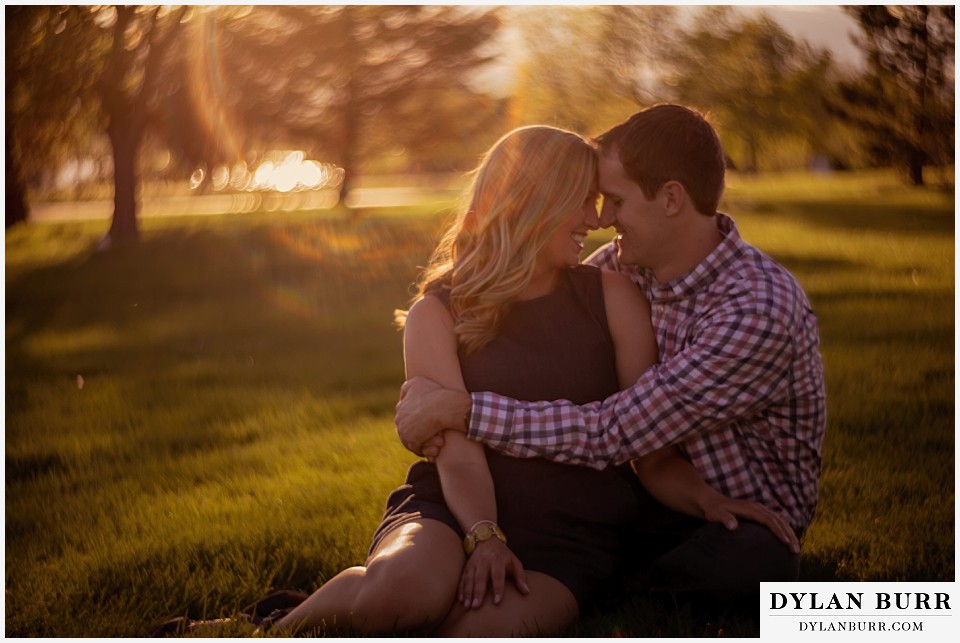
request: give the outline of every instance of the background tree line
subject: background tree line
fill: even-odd
[[[727,7],[706,7],[691,21],[682,21],[675,8],[646,6],[473,8],[452,6],[296,6],[223,7],[165,6],[6,6],[6,227],[28,219],[28,194],[41,192],[67,160],[95,162],[113,182],[114,212],[109,237],[114,240],[136,239],[139,191],[146,153],[164,153],[163,174],[181,180],[200,169],[248,163],[267,150],[295,148],[345,169],[341,195],[346,197],[356,176],[390,169],[421,173],[466,170],[474,165],[478,155],[508,128],[541,121],[593,135],[644,106],[669,99],[708,111],[721,130],[732,166],[745,171],[811,167],[849,168],[896,164],[912,184],[923,185],[923,165],[948,166],[954,162],[954,6],[851,6],[861,28],[855,41],[865,54],[864,70],[840,68],[828,53],[797,40],[764,14],[745,19]],[[491,88],[481,82],[506,47],[522,53],[511,87]],[[515,40],[506,42],[506,25]]]

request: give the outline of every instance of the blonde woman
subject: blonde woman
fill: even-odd
[[[578,264],[586,235],[598,226],[595,150],[577,134],[538,125],[510,132],[492,147],[477,170],[462,213],[440,243],[420,283],[420,291],[404,320],[404,355],[407,379],[419,375],[462,390],[491,390],[521,399],[567,399],[582,403],[601,399],[631,383],[657,359],[647,302],[625,277]],[[581,603],[614,573],[621,558],[621,527],[639,518],[635,475],[627,468],[593,469],[500,455],[466,439],[462,433],[449,432],[436,464],[422,460],[411,467],[404,485],[392,492],[365,565],[341,572],[286,615],[272,622],[279,629],[346,627],[353,633],[371,635],[407,631],[455,636],[527,636],[557,633],[575,620]],[[690,499],[707,488],[693,475],[694,481],[664,491]]]

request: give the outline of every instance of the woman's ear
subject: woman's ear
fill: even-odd
[[[685,188],[679,181],[672,180],[666,182],[661,188],[661,194],[665,211],[668,216],[673,216],[679,213],[683,209],[687,199]]]

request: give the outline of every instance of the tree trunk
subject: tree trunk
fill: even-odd
[[[138,155],[140,136],[135,128],[125,127],[108,127],[114,163],[114,213],[108,236],[111,242],[136,242],[139,238],[139,231],[137,215]]]
[[[139,187],[138,156],[147,124],[146,115],[149,99],[157,82],[161,61],[177,33],[189,7],[183,6],[176,15],[171,17],[167,31],[161,35],[159,20],[161,7],[157,6],[141,26],[146,32],[139,41],[138,48],[147,52],[139,72],[137,66],[140,56],[138,50],[129,48],[125,40],[128,26],[137,17],[137,8],[118,5],[111,53],[100,83],[102,104],[109,120],[107,131],[111,143],[114,165],[114,213],[110,229],[104,240],[105,245],[116,242],[136,242],[139,238],[137,191]],[[143,74],[139,90],[129,92],[126,88],[128,79]]]
[[[344,25],[345,50],[349,58],[347,63],[349,77],[344,90],[346,94],[344,102],[345,106],[343,113],[343,127],[341,135],[341,141],[342,147],[341,156],[344,172],[344,178],[340,188],[341,203],[346,205],[350,192],[353,188],[356,166],[359,112],[362,106],[361,101],[357,88],[357,76],[359,72],[359,64],[356,58],[358,56],[354,34],[356,27],[355,8],[348,6],[343,8],[342,18]]]
[[[744,172],[749,173],[756,173],[758,169],[758,144],[756,136],[752,134],[746,134],[743,139],[746,149],[746,165],[743,169]]]
[[[357,126],[357,107],[352,99],[348,101],[349,107],[344,111],[343,149],[341,154],[344,172],[344,177],[341,186],[341,202],[345,203],[353,187],[356,170],[356,164]],[[349,92],[353,89],[351,79]]]
[[[920,81],[915,88],[917,106],[914,118],[914,140],[909,155],[909,178],[912,185],[917,186],[923,186],[923,165],[926,158],[925,152],[927,147],[926,133],[927,127],[927,86],[929,81],[928,74],[929,36],[927,28],[928,10],[924,7],[919,7],[921,19],[917,22],[920,33],[919,38],[922,45],[922,52],[918,61],[919,67]]]
[[[918,187],[924,185],[923,172],[923,163],[925,155],[923,151],[919,149],[915,149],[910,152],[908,164],[908,176],[911,184]]]
[[[8,129],[5,139],[5,228],[8,229],[17,224],[26,221],[28,217],[28,206],[26,200],[26,192],[19,169],[19,165],[16,161],[12,148],[11,133]]]

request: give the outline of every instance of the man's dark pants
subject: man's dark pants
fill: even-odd
[[[625,579],[626,588],[633,591],[645,590],[691,596],[721,605],[758,605],[760,581],[795,581],[799,573],[799,558],[766,527],[756,523],[740,520],[737,528],[731,531],[719,523],[710,523],[672,511],[644,493],[643,520],[626,536],[631,562],[630,571]]]

